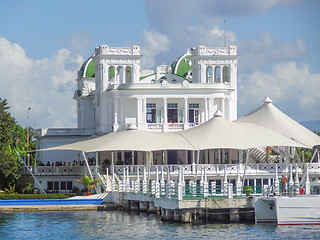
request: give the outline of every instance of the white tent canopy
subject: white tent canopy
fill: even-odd
[[[126,130],[128,131],[115,132],[104,135],[100,137],[95,138],[61,146],[44,149],[42,150],[76,150],[88,152],[111,151],[146,151],[169,150],[195,150],[193,146],[186,139],[179,135],[174,133],[170,133],[154,132],[138,130]]]
[[[302,145],[283,135],[271,129],[251,123],[239,123],[231,122],[223,118],[221,112],[217,111],[214,118],[211,119],[205,123],[194,128],[183,131],[176,132],[188,140],[197,150],[222,148],[237,149],[247,149],[265,146],[302,146]]]
[[[320,145],[320,137],[297,122],[292,119],[282,112],[272,104],[272,101],[268,96],[263,99],[264,104],[249,114],[234,121],[238,123],[242,122],[251,123],[267,127],[272,129],[304,145],[308,148],[312,148],[313,146]]]
[[[255,124],[239,122],[239,123],[229,121],[223,118],[219,110],[213,119],[194,128],[182,131],[166,133],[137,130],[132,130],[110,133],[103,136],[66,145],[45,149],[43,150],[78,150],[88,152],[111,151],[145,151],[168,150],[192,150],[215,149],[223,148],[236,149],[246,149],[265,146],[302,146],[301,144],[271,129]]]
[[[130,130],[110,133],[103,136],[74,143],[41,150],[78,150],[88,152],[111,151],[146,151],[169,150],[196,150],[225,148],[234,149],[247,149],[266,146],[290,146],[310,148],[316,145],[320,145],[320,137],[313,133],[283,113],[273,105],[271,99],[266,97],[263,105],[251,113],[232,122],[222,118],[222,114],[218,111],[212,119],[194,128],[182,131],[165,133],[136,130]]]

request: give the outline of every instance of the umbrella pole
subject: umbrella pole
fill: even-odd
[[[195,182],[197,181],[198,169],[199,160],[200,150],[197,150],[197,156],[196,165],[196,169]]]
[[[32,172],[25,162],[21,157],[19,153],[17,152],[16,152],[18,156],[23,163],[26,168],[29,172],[38,185],[40,189],[41,192],[45,194],[47,194],[45,190],[43,189],[41,185]]]
[[[114,151],[112,151],[111,156],[111,167],[112,175],[114,175]]]
[[[84,158],[85,162],[89,172],[91,179],[94,180],[93,176],[91,171],[86,157],[84,151],[82,151],[82,154]]]
[[[147,180],[149,184],[150,178],[150,170],[151,160],[151,156],[152,152],[150,151],[148,152],[147,153],[147,158],[146,162],[147,172]]]
[[[249,149],[247,149],[246,152],[247,152],[246,157],[244,169],[243,179],[242,183],[242,187],[244,187],[245,178],[246,172],[246,167],[249,160]]]
[[[313,155],[310,161],[306,166],[306,167],[308,170],[315,157],[318,151],[317,147],[314,151]],[[303,187],[305,183],[304,182],[304,181],[306,177],[307,171],[306,171],[301,179],[301,186]]]

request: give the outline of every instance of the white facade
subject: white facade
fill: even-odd
[[[223,48],[209,48],[202,46],[192,49],[179,58],[170,66],[157,66],[155,71],[140,71],[140,48],[136,46],[129,48],[111,48],[104,45],[95,48],[95,55],[88,60],[83,70],[79,72],[77,93],[74,97],[77,101],[78,117],[78,128],[94,128],[97,135],[126,129],[133,124],[139,129],[157,131],[171,131],[187,129],[211,119],[216,110],[220,110],[229,121],[237,118],[237,53],[235,45]],[[85,77],[85,72],[90,66],[91,61],[94,61],[95,71],[95,85],[93,79]]]
[[[95,134],[104,134],[116,131],[121,131],[133,127],[144,130],[155,131],[176,131],[190,128],[209,120],[218,109],[227,120],[235,120],[237,116],[237,50],[235,46],[212,48],[201,46],[188,50],[172,64],[156,66],[155,70],[140,70],[141,55],[139,46],[117,48],[103,45],[96,48],[94,54],[82,65],[77,78],[78,88],[73,96],[77,103],[77,129],[37,129],[37,145],[39,149],[71,143],[85,139]],[[62,162],[70,163],[83,161],[81,154],[74,151],[46,151],[37,153],[36,159],[44,164]],[[172,163],[172,158],[177,163],[186,163],[194,162],[194,154],[183,151],[169,152],[165,151],[154,154],[154,161],[163,164]],[[201,154],[200,162],[208,163],[216,160],[220,163],[226,163],[231,154],[226,150],[215,152],[209,150]],[[130,164],[145,164],[146,153],[131,153],[137,157],[134,161],[130,160]],[[48,188],[54,177],[59,178],[59,174],[47,178],[42,176],[42,188]],[[125,152],[114,153],[115,161],[126,163],[127,156]],[[111,153],[100,153],[97,162],[100,166],[105,159],[111,160]],[[75,178],[79,179],[79,175]]]

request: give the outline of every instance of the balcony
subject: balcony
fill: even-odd
[[[29,168],[33,174],[33,175],[38,176],[82,176],[86,174],[89,175],[88,168],[85,166],[29,166]],[[26,167],[23,167],[21,173],[23,175],[28,175],[30,174]],[[90,168],[91,172],[95,172],[95,166],[90,166]]]
[[[94,134],[96,130],[92,129],[88,129],[72,128],[44,128],[42,129],[36,129],[36,137],[51,136],[90,136]]]
[[[191,128],[195,127],[196,126],[200,124],[196,123],[187,123],[186,125],[183,123],[164,123],[166,124],[160,123],[148,123],[146,124],[147,128],[145,128],[149,131],[156,131],[160,132],[165,131],[165,132],[170,131],[170,132],[177,131],[185,130]]]

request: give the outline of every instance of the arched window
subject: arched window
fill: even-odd
[[[128,66],[124,69],[126,69],[126,76],[125,83],[130,84],[132,83],[132,71],[130,66]]]
[[[108,72],[108,77],[110,82],[115,82],[115,78],[114,80],[115,74],[115,67],[114,66],[110,66]]]
[[[213,69],[210,65],[208,68],[207,66],[206,75],[206,83],[213,83],[213,76],[214,78],[213,74],[214,76]]]
[[[215,66],[215,81],[213,82],[217,83],[221,83],[221,69],[218,65],[216,68]]]
[[[229,67],[225,66],[223,68],[223,82],[226,83],[230,83],[230,74]]]

